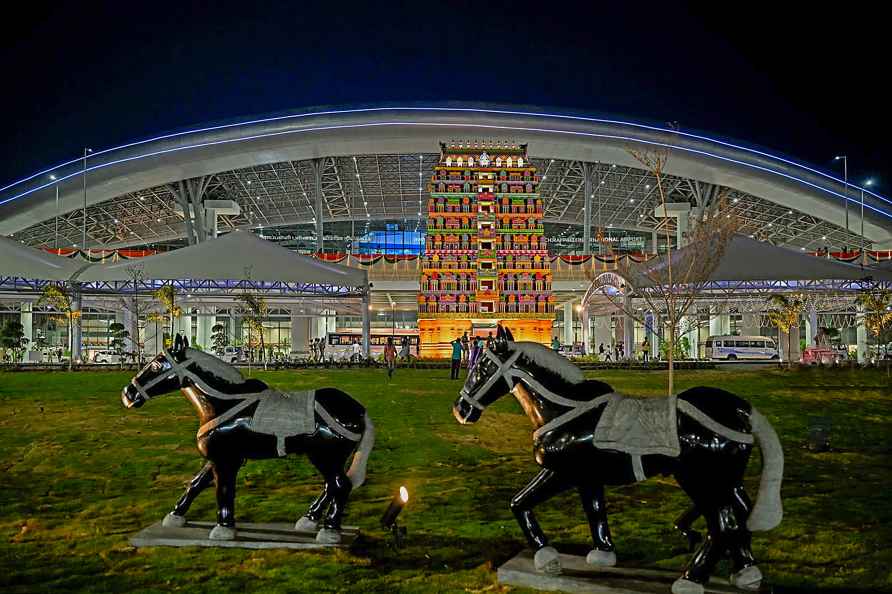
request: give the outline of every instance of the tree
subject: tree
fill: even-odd
[[[25,337],[23,325],[17,321],[7,321],[4,326],[0,329],[0,346],[5,350],[11,351],[13,361],[17,363],[22,361],[25,348],[29,341],[29,339]]]
[[[67,323],[68,337],[69,360],[68,367],[70,372],[73,368],[73,360],[74,356],[73,341],[73,325],[79,322],[81,315],[81,311],[73,309],[73,299],[67,288],[63,285],[48,284],[45,287],[37,303],[39,305],[48,304],[62,314],[62,319]]]
[[[259,337],[259,347],[265,370],[267,365],[267,358],[265,354],[264,329],[263,322],[268,312],[268,307],[264,297],[261,295],[256,295],[249,293],[245,293],[237,297],[238,301],[242,304],[246,314],[243,319],[248,331],[248,345],[249,349],[253,349],[252,337],[252,333],[256,332]]]
[[[168,333],[171,338],[174,336],[174,320],[182,316],[182,309],[175,303],[176,299],[176,289],[171,285],[164,285],[154,292],[153,296],[163,308],[168,326]]]
[[[868,332],[868,336],[872,335],[876,340],[878,346],[880,343],[880,337],[884,335],[886,329],[892,325],[892,291],[886,290],[879,290],[865,292],[859,295],[857,299],[857,303],[862,310],[864,324]]]
[[[126,341],[130,338],[130,334],[122,323],[114,322],[108,326],[108,332],[110,337],[109,346],[116,354],[119,358],[119,362],[122,368],[125,356]]]
[[[212,327],[211,342],[213,350],[217,355],[222,356],[225,351],[225,347],[229,345],[229,341],[228,334],[224,325],[218,323]]]
[[[673,248],[672,233],[668,224],[668,189],[665,177],[665,168],[669,155],[666,149],[629,152],[654,178],[656,195],[664,216],[663,233],[666,249],[664,254],[640,264],[626,258],[617,260],[616,273],[626,280],[626,296],[633,294],[644,301],[650,310],[664,317],[666,324],[666,343],[676,346],[666,349],[668,368],[668,394],[674,393],[674,366],[680,333],[680,325],[698,296],[705,288],[738,228],[737,218],[725,211],[727,191],[721,191],[712,202],[693,212],[686,245]],[[623,313],[644,324],[643,314],[623,301],[622,297],[601,287],[600,291]]]
[[[792,365],[793,362],[792,357],[792,328],[798,328],[801,313],[805,306],[805,297],[801,294],[796,293],[792,294],[775,294],[770,296],[769,301],[773,308],[765,312],[771,324],[778,328],[779,332],[783,332],[787,334],[787,356],[788,364]]]

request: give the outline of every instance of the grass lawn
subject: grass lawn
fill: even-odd
[[[122,408],[118,394],[132,374],[111,372],[53,373],[0,373],[0,588],[4,592],[64,591],[145,592],[177,591],[362,592],[501,592],[493,570],[525,545],[508,508],[510,497],[538,471],[531,455],[530,424],[511,397],[502,399],[473,426],[458,426],[449,410],[460,385],[447,379],[449,370],[399,370],[390,384],[381,370],[255,372],[256,376],[283,390],[336,385],[366,404],[379,432],[366,483],[351,499],[346,522],[361,527],[364,536],[352,551],[313,552],[154,548],[137,550],[128,545],[129,536],[168,513],[187,481],[203,464],[195,448],[196,416],[179,392],[162,397],[133,412]],[[718,386],[747,398],[773,422],[786,448],[785,518],[779,529],[754,536],[754,550],[763,571],[781,592],[892,592],[892,482],[889,459],[892,448],[892,388],[883,373],[842,371],[680,371],[676,380],[679,390],[696,385]],[[689,503],[671,479],[653,479],[643,484],[607,490],[608,505],[621,564],[681,569],[688,557],[670,524]],[[250,462],[239,475],[236,511],[240,521],[295,521],[319,490],[319,480],[305,458]],[[539,517],[554,545],[563,551],[585,554],[589,547],[588,529],[576,494],[570,493],[539,507]],[[398,485],[407,484],[412,498],[401,519],[409,528],[407,547],[395,552],[377,522]],[[626,394],[659,395],[666,380],[663,372],[610,371],[595,374]],[[832,418],[833,452],[817,454],[803,448],[810,415]],[[214,519],[214,497],[210,489],[193,505],[191,519]],[[756,493],[758,455],[750,467],[750,492]]]

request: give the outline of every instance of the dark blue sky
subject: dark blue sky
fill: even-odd
[[[318,3],[301,2],[129,3],[125,2],[31,3],[16,14],[6,13],[0,28],[0,58],[6,81],[1,99],[5,114],[0,181],[17,179],[43,166],[76,156],[86,146],[101,148],[195,124],[320,105],[445,101],[471,101],[545,106],[660,123],[676,121],[683,130],[698,130],[768,148],[827,168],[834,153],[847,152],[854,180],[877,176],[881,193],[890,193],[890,129],[884,88],[889,79],[887,32],[881,15],[854,3],[838,3],[834,11],[779,9],[777,3],[740,9],[724,3],[695,4],[591,3],[590,10],[559,2],[455,2],[432,2]]]

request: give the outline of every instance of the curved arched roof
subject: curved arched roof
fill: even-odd
[[[362,155],[431,155],[443,139],[507,139],[528,144],[531,157],[549,162],[613,164],[632,172],[640,167],[628,150],[659,147],[672,149],[665,173],[706,186],[722,186],[836,226],[844,226],[847,191],[842,181],[818,170],[765,152],[702,136],[631,122],[506,109],[467,107],[383,107],[335,110],[270,117],[170,134],[94,153],[86,161],[88,205],[96,205],[185,179],[265,167],[286,163],[293,165],[323,156],[337,168],[338,159]],[[77,159],[0,188],[0,234],[13,234],[54,217],[83,208],[83,159]],[[892,243],[892,202],[876,193],[864,192],[864,235],[877,246]],[[861,189],[851,185],[847,188],[852,231],[860,232]],[[331,206],[324,220],[340,220]],[[400,190],[420,198],[417,187],[404,188]],[[56,194],[58,189],[60,205],[57,211]]]

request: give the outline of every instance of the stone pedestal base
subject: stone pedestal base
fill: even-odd
[[[279,548],[300,549],[349,548],[360,533],[357,527],[345,526],[342,531],[342,541],[336,544],[327,544],[315,542],[316,532],[296,532],[293,523],[237,523],[236,528],[236,536],[234,540],[210,540],[209,535],[215,523],[211,522],[187,521],[183,527],[163,527],[160,521],[135,534],[129,541],[135,547],[165,546],[182,547],[192,546],[261,549]]]
[[[661,570],[609,567],[593,567],[587,564],[584,557],[560,554],[562,573],[557,576],[550,576],[536,571],[533,564],[533,554],[529,551],[523,551],[497,569],[499,584],[517,586],[539,590],[569,592],[576,594],[669,594],[673,583],[681,573]],[[740,594],[746,591],[733,587],[724,579],[713,578],[705,587],[705,594]],[[771,592],[770,588],[763,587],[757,592]]]

